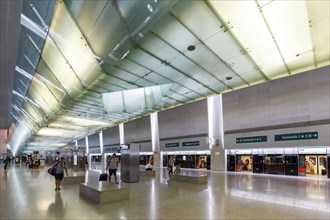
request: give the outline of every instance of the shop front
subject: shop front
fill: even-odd
[[[236,149],[226,150],[227,158],[227,171],[236,172],[248,172],[269,174],[299,176],[313,176],[326,177],[330,178],[329,172],[330,166],[330,158],[329,147],[299,147],[294,148],[281,148],[249,149]]]

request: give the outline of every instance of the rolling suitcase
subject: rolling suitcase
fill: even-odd
[[[108,174],[106,173],[102,173],[101,175],[100,173],[99,181],[107,181],[108,177]]]

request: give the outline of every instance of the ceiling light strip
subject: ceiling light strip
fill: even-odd
[[[278,50],[279,53],[285,67],[289,74],[291,74],[291,72],[286,62],[280,49],[278,44],[272,31],[271,30],[271,29],[263,12],[262,8],[258,3],[257,1],[255,2],[258,8],[264,22],[267,29],[273,40],[277,50]]]
[[[34,5],[30,3],[29,6],[30,6],[32,10],[35,14],[41,23],[43,27],[46,32],[50,29],[49,28],[48,26],[38,12]]]
[[[29,101],[30,102],[37,107],[40,108],[40,106],[35,102],[27,97],[22,95],[22,94],[19,93],[14,90],[13,89],[13,94],[16,95],[17,95],[25,100]]]
[[[20,20],[21,25],[27,28],[34,33],[43,39],[46,39],[47,35],[48,34],[44,31],[42,27],[37,24],[33,21],[23,14],[21,14],[21,22]]]

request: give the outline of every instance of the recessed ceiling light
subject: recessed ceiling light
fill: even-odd
[[[225,78],[227,79],[225,80],[231,80],[233,78],[229,76]]]
[[[147,4],[148,11],[149,10],[152,14],[153,11],[153,7],[149,4]]]
[[[193,45],[190,45],[187,47],[188,51],[193,51],[197,48]]]

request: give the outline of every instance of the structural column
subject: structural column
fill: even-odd
[[[101,130],[99,133],[100,152],[102,156],[100,157],[102,158],[101,161],[101,172],[105,172],[104,171],[106,167],[106,157],[104,152],[103,137],[103,133]]]
[[[157,167],[162,167],[161,161],[160,148],[159,136],[158,117],[158,113],[156,112],[157,113],[153,113],[150,115],[151,129],[151,137],[152,145],[154,166]]]
[[[224,138],[223,119],[222,98],[222,94],[207,98],[208,108],[208,123],[209,129],[208,127],[209,139],[209,145],[211,152],[211,170],[216,171],[225,171],[225,159]]]
[[[86,147],[87,160],[88,164],[88,170],[91,170],[91,155],[89,151],[89,147],[88,136],[85,137]]]

